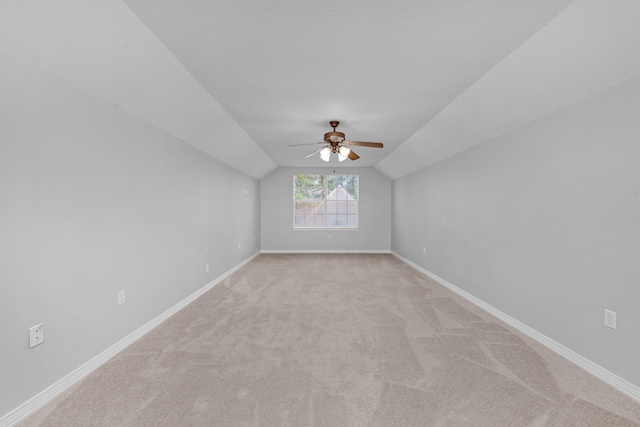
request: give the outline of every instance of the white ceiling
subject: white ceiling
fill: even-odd
[[[315,143],[329,130],[328,120],[340,120],[348,139],[384,142],[384,149],[357,148],[360,159],[333,166],[374,166],[392,180],[536,119],[640,73],[640,0],[485,0],[480,2],[441,0],[394,2],[354,0],[281,0],[277,2],[219,0],[134,0],[99,2],[80,0],[18,0],[0,3],[0,48],[154,125],[260,180],[277,166],[325,166],[318,156],[303,159],[318,146],[286,147],[290,144]]]

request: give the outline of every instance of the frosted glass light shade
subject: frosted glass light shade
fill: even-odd
[[[328,162],[330,161],[331,149],[328,147],[324,147],[320,152],[320,156],[323,161]]]
[[[351,151],[348,147],[342,146],[338,149],[338,155],[339,161],[343,161],[347,159]]]

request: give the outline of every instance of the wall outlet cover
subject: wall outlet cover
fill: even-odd
[[[617,329],[617,313],[613,311],[606,309],[604,311],[604,325],[608,327],[613,329]]]
[[[44,324],[42,323],[29,328],[30,348],[32,348],[43,343],[44,341]]]

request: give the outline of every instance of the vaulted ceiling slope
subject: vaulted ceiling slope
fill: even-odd
[[[278,166],[326,166],[317,155],[304,159],[316,146],[286,147],[291,144],[316,143],[329,129],[328,120],[340,120],[340,129],[349,139],[384,142],[385,149],[358,148],[359,160],[335,163],[331,166],[374,166],[392,180],[536,119],[640,73],[640,2],[636,0],[489,0],[478,2],[442,0],[412,0],[403,2],[340,0],[282,0],[277,2],[220,0],[136,0],[93,2],[81,0],[15,1],[0,3],[0,48],[138,117],[260,180]]]

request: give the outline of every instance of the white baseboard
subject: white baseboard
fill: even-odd
[[[65,390],[95,370],[173,315],[192,302],[257,256],[259,251],[221,275],[203,287],[130,334],[106,350],[90,360],[12,411],[0,418],[0,427],[10,427],[23,420],[28,416],[43,406]]]
[[[126,337],[18,407],[0,418],[0,427],[10,427],[21,421],[47,403],[68,388],[102,365],[170,317],[257,256],[256,253],[166,311],[130,334]],[[528,336],[534,339],[583,369],[640,403],[640,388],[619,377],[508,315],[425,269],[396,253],[392,251],[383,250],[379,251],[292,251],[264,250],[260,253],[389,253],[486,311]]]
[[[640,387],[633,384],[619,377],[559,343],[481,300],[422,267],[396,253],[391,251],[392,255],[449,289],[526,335],[540,343],[581,368],[635,400],[640,402]]]
[[[375,254],[389,254],[392,252],[389,250],[261,250],[261,253],[270,254],[298,254],[321,253],[333,254],[352,253]]]

